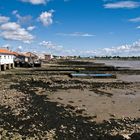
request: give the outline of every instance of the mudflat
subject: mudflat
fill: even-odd
[[[83,70],[84,66],[89,62],[83,61],[76,67],[77,63],[73,61],[68,63],[64,60],[60,62],[55,62],[48,64],[44,64],[42,68],[18,68],[7,71],[2,71],[0,74],[0,85],[1,83],[0,92],[0,139],[30,139],[43,140],[47,139],[52,140],[52,139],[69,140],[95,140],[99,139],[103,140],[118,139],[140,139],[140,79],[139,81],[140,74],[139,70],[120,70],[91,71],[90,67],[90,73],[108,73],[115,74],[117,78],[94,78],[92,77],[88,78],[74,77],[72,78],[68,75],[73,72],[87,72],[87,69]],[[91,61],[88,66],[89,70],[89,65],[92,66]]]

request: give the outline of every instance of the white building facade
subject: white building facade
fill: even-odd
[[[10,51],[6,49],[0,49],[0,71],[3,70],[14,68],[14,57],[15,57],[13,52]]]

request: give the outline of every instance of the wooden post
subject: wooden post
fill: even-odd
[[[8,69],[11,69],[11,64],[8,64]]]
[[[13,63],[13,68],[15,68],[15,63]]]
[[[6,68],[6,64],[3,65],[3,69],[5,72]]]
[[[14,63],[12,63],[11,66],[12,69],[15,68]]]

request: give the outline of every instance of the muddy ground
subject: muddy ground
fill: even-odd
[[[118,78],[105,78],[101,79],[95,78],[73,78],[69,77],[69,73],[74,72],[78,72],[80,67],[83,71],[83,65],[94,65],[94,64],[83,61],[78,64],[80,66],[77,68],[77,63],[61,61],[49,64],[45,64],[42,68],[17,68],[12,70],[2,71],[0,74],[0,139],[5,140],[29,140],[27,139],[36,140],[51,140],[55,139],[62,140],[124,140],[122,139],[140,140],[140,83],[139,78],[140,74],[140,70],[133,70],[121,71],[113,70],[97,71],[100,73],[110,73],[115,74]]]

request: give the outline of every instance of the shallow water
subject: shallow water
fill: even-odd
[[[128,61],[120,60],[97,60],[94,62],[101,63],[105,63],[107,65],[112,65],[118,67],[129,67],[135,69],[140,69],[140,61],[135,61],[131,60],[133,61],[128,60],[130,61],[126,60]]]

